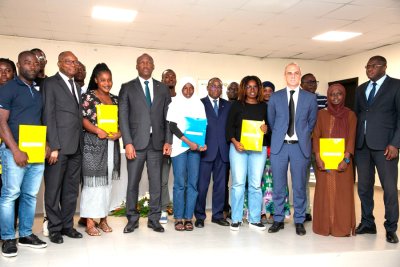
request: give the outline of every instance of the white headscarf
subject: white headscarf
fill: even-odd
[[[196,84],[193,78],[189,77],[183,77],[179,82],[177,88],[177,93],[176,97],[172,98],[172,102],[170,103],[167,115],[167,121],[175,122],[183,134],[186,129],[186,122],[185,117],[194,118],[206,118],[205,110],[203,104],[195,92],[190,98],[186,98],[182,93],[183,87],[188,83],[192,84],[194,88]],[[174,135],[173,140],[171,158],[184,152],[190,148],[182,147],[182,142],[178,137]]]

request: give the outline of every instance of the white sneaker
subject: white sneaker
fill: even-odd
[[[266,226],[265,226],[260,222],[256,223],[251,223],[249,224],[249,228],[261,231],[265,231],[266,230]]]
[[[161,214],[161,216],[159,222],[161,224],[167,224],[168,222],[168,213],[166,211],[162,211]]]
[[[43,224],[43,230],[42,228],[43,232],[43,234],[46,238],[47,237],[49,236],[48,225],[48,221],[47,217],[44,217]]]

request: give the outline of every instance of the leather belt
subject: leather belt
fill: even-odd
[[[284,143],[287,144],[297,144],[298,142],[298,140],[284,140]]]

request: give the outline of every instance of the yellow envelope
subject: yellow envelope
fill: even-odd
[[[242,120],[242,126],[241,133],[240,142],[244,147],[245,150],[258,151],[262,151],[263,139],[264,133],[261,131],[260,126],[265,122],[261,121],[247,120]]]
[[[110,133],[114,133],[118,132],[118,106],[116,105],[106,105],[100,104],[102,105],[96,105],[97,120],[97,124],[99,128],[110,134]]]
[[[25,125],[19,125],[19,149],[27,153],[28,155],[28,163],[43,163],[45,159],[46,136],[46,132],[47,126]]]
[[[320,138],[320,156],[322,160],[323,160],[325,165],[325,169],[328,169],[337,170],[339,163],[343,160],[344,156],[345,146],[345,140],[342,138]]]

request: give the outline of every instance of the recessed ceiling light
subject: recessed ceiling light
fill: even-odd
[[[136,16],[138,11],[125,9],[107,7],[99,6],[94,6],[92,12],[92,18],[104,20],[116,21],[121,22],[132,22]]]
[[[334,41],[338,42],[347,40],[353,38],[362,34],[363,33],[351,32],[334,31],[330,31],[317,36],[316,36],[311,39],[315,40],[330,41]]]

